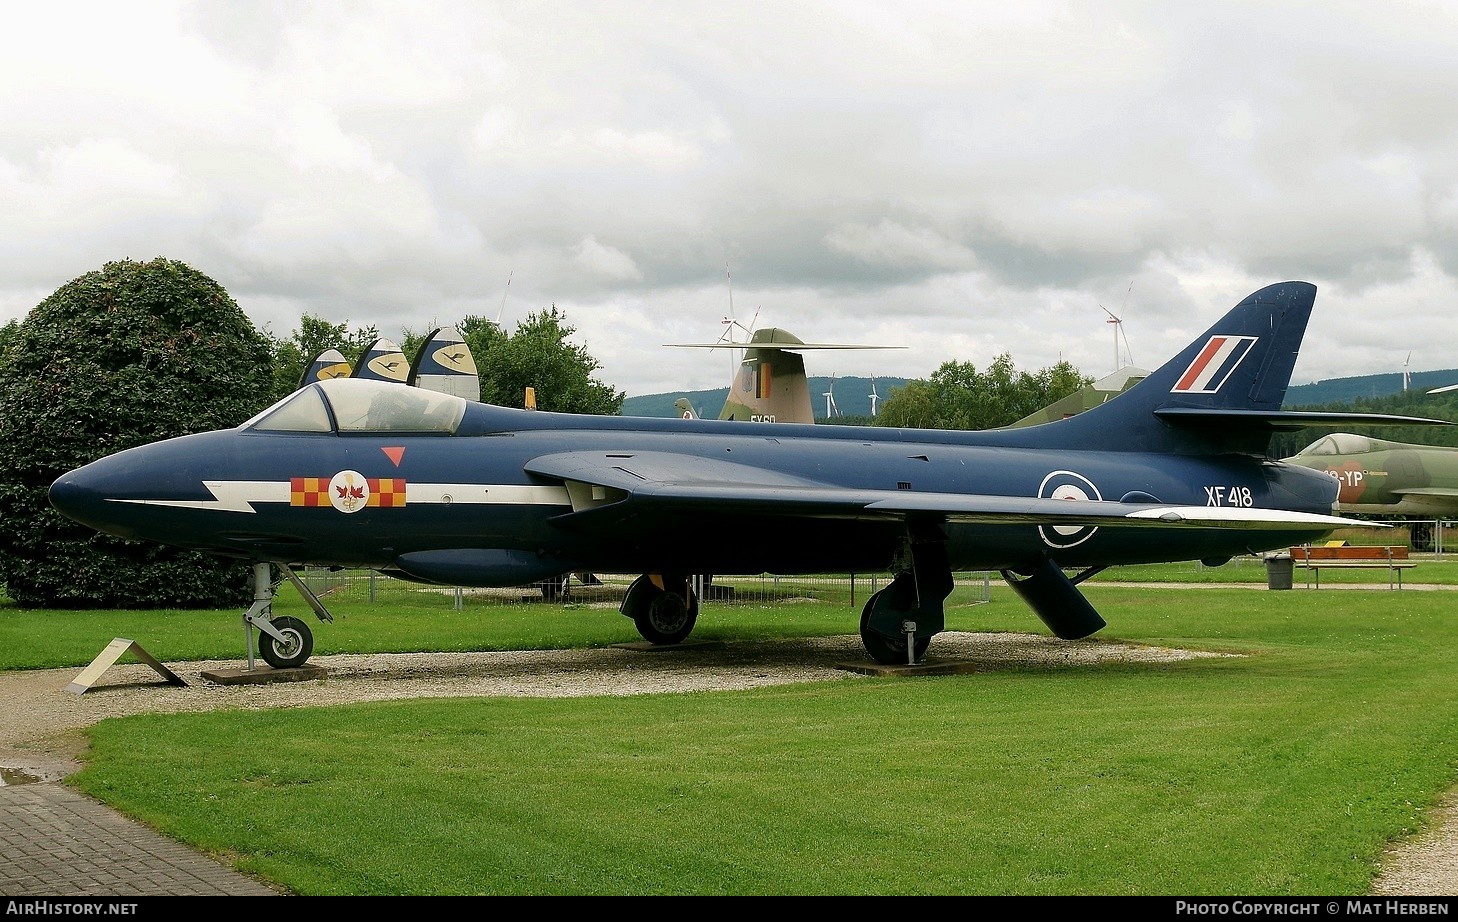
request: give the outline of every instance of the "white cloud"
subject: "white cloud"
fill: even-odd
[[[629,255],[616,248],[601,244],[590,234],[572,248],[573,261],[576,266],[588,272],[610,280],[637,280],[643,278],[642,273]]]
[[[1296,374],[1323,377],[1397,370],[1410,349],[1414,370],[1458,366],[1436,346],[1458,334],[1452,296],[1458,271],[1458,10],[1415,4],[1240,3],[1192,6],[836,2],[711,4],[703,0],[547,5],[523,2],[161,3],[80,2],[13,9],[0,42],[0,322],[21,315],[59,285],[112,259],[171,256],[219,280],[257,322],[286,333],[304,312],[397,333],[499,312],[508,275],[507,323],[557,303],[614,385],[631,393],[721,386],[730,358],[660,345],[716,337],[730,304],[724,265],[732,264],[736,312],[811,339],[895,342],[912,348],[815,356],[841,374],[924,376],[949,359],[985,365],[1003,350],[1033,369],[1065,358],[1100,374],[1114,358],[1104,307],[1121,311],[1134,360],[1157,365],[1250,291],[1289,277],[1316,282],[1319,301]]]
[[[872,226],[859,223],[842,224],[831,229],[825,239],[827,246],[871,264],[932,269],[965,269],[975,265],[976,257],[971,249],[930,228],[910,228],[898,222],[883,219]]]

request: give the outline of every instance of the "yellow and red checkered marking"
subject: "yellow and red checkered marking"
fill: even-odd
[[[331,478],[311,477],[293,477],[290,482],[290,505],[308,507],[332,506],[329,490]],[[406,503],[406,482],[404,478],[367,478],[369,491],[367,506],[376,507],[403,507]]]
[[[406,481],[402,478],[368,478],[369,492],[368,505],[382,507],[403,507],[406,503]]]

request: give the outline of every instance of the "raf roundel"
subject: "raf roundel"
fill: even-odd
[[[1099,490],[1088,478],[1071,471],[1054,471],[1047,475],[1040,486],[1038,497],[1078,501],[1102,500]],[[1039,533],[1045,543],[1054,548],[1069,548],[1084,542],[1096,532],[1096,527],[1059,525],[1055,526],[1039,526]]]

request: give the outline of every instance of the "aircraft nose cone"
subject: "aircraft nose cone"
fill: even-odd
[[[48,499],[52,507],[68,518],[97,530],[129,538],[133,529],[118,520],[116,504],[108,503],[103,487],[105,479],[104,472],[95,470],[96,463],[69,472],[56,479],[48,489]]]
[[[52,507],[65,516],[77,521],[85,522],[85,511],[91,504],[92,490],[85,486],[78,471],[71,471],[56,479],[48,489],[48,499]]]

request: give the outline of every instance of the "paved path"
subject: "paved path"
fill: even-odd
[[[0,785],[0,896],[15,897],[245,896],[280,895],[263,884],[157,832],[58,782]]]

